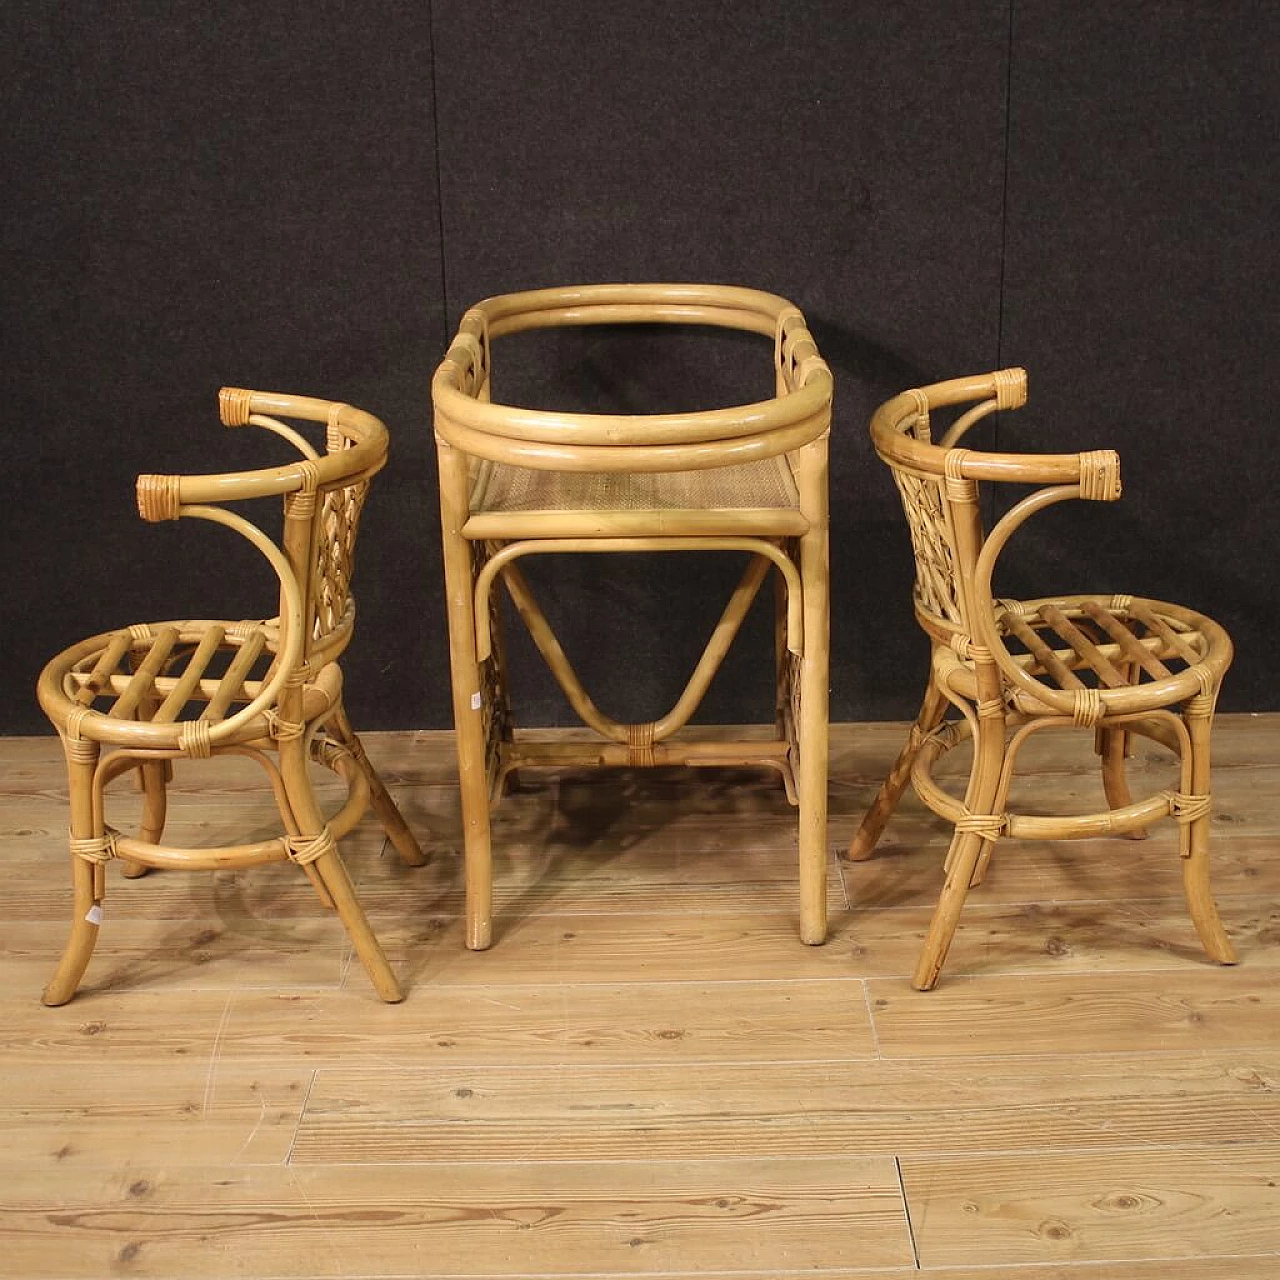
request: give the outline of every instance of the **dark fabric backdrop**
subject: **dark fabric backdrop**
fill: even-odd
[[[219,470],[276,460],[264,440],[218,427],[213,398],[221,382],[346,399],[381,415],[393,431],[393,463],[377,482],[361,544],[359,631],[346,668],[352,714],[361,727],[444,727],[449,708],[428,380],[463,309],[494,291],[604,280],[710,280],[774,289],[803,307],[838,381],[833,450],[833,717],[896,718],[913,712],[925,654],[909,619],[909,551],[892,487],[865,441],[873,404],[911,383],[1017,363],[1031,370],[1032,403],[996,427],[1001,447],[1120,449],[1127,492],[1122,504],[1055,514],[1020,543],[1028,583],[1160,594],[1205,608],[1232,629],[1240,652],[1223,701],[1228,709],[1276,709],[1270,617],[1280,601],[1275,476],[1277,8],[1260,0],[1043,3],[823,0],[789,8],[750,2],[496,4],[490,1],[176,5],[12,1],[0,11],[7,202],[3,241],[5,637],[0,656],[0,730],[42,731],[31,688],[42,661],[80,634],[146,618],[266,612],[269,587],[256,563],[214,530],[142,525],[132,511],[137,471]],[[650,564],[610,556],[541,579],[570,651],[607,711],[645,718],[667,709],[721,604],[707,596],[737,570],[712,558]],[[496,353],[500,396],[520,402],[643,410],[750,398],[769,389],[768,348],[720,335],[590,333],[513,339]],[[708,721],[767,719],[772,705],[763,609],[703,709]],[[568,723],[569,713],[527,648],[516,644],[515,680],[525,723]]]

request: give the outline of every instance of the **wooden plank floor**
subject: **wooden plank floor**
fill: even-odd
[[[0,1019],[0,1275],[18,1277],[471,1277],[758,1276],[882,1280],[922,1273],[951,1280],[1273,1280],[1280,1275],[1280,788],[1280,715],[1224,717],[1216,744],[1215,885],[1243,963],[1229,970],[1205,962],[1181,903],[1175,829],[1166,824],[1148,840],[1000,846],[987,883],[972,896],[940,987],[922,995],[907,984],[939,883],[946,829],[908,796],[873,863],[831,865],[832,940],[820,949],[797,941],[793,816],[775,783],[747,772],[658,772],[532,779],[497,811],[498,942],[484,955],[462,948],[459,840],[451,741],[446,734],[370,734],[366,743],[434,858],[426,869],[403,869],[369,818],[344,847],[374,925],[411,991],[400,1007],[379,1004],[343,936],[294,867],[111,881],[100,944],[81,996],[58,1011],[37,1002],[63,941],[68,906],[63,768],[53,739],[0,739]],[[172,790],[170,835],[212,841],[271,828],[270,796],[243,761],[181,768]],[[845,841],[902,739],[903,726],[865,725],[833,731],[832,845]],[[1029,745],[1042,801],[1088,807],[1101,792],[1088,742],[1070,734]],[[1135,787],[1167,785],[1168,763],[1144,744],[1133,764]],[[117,813],[123,823],[137,800],[121,783]]]

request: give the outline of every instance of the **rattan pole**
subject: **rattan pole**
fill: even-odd
[[[101,903],[96,894],[97,869],[94,864],[73,853],[70,858],[73,889],[71,932],[54,975],[46,986],[42,998],[44,1005],[55,1006],[64,1004],[72,998],[86,970],[97,940],[101,915]],[[98,821],[94,790],[98,752],[95,745],[79,741],[71,748],[64,738],[68,770],[70,835],[74,841],[102,836]]]
[[[514,561],[509,561],[502,570],[508,592],[534,644],[574,711],[584,723],[605,738],[618,743],[627,743],[627,727],[601,712],[585,688],[536,599],[528,582]],[[492,651],[492,638],[486,618],[484,637],[486,655]]]
[[[340,701],[329,723],[333,735],[350,751],[368,786],[369,800],[391,843],[405,863],[410,866],[423,866],[429,861],[385,787],[380,776],[370,763],[364,748],[348,718],[344,705]]]
[[[965,803],[968,814],[986,816],[994,813],[1004,769],[1005,725],[1000,671],[990,651],[979,649],[973,652],[977,696],[975,709],[965,711],[974,727],[974,754]],[[944,964],[969,888],[980,878],[989,857],[988,841],[980,832],[956,826],[945,864],[946,877],[913,978],[913,985],[921,991],[933,988]],[[954,484],[948,479],[948,495],[958,556],[961,563],[972,564],[979,554],[983,535],[976,484],[962,480]],[[986,614],[968,577],[961,579],[961,618],[967,632],[974,634],[976,617]]]
[[[661,742],[683,728],[699,706],[739,632],[744,619],[770,569],[770,560],[762,555],[754,555],[748,563],[741,579],[726,605],[701,656],[684,689],[671,709],[653,724],[653,740]]]
[[[1130,753],[1130,734],[1122,727],[1103,724],[1098,728],[1096,738],[1097,753],[1100,758],[1102,785],[1108,805],[1111,809],[1122,809],[1134,803],[1126,772],[1126,759]],[[1137,683],[1137,668],[1132,661],[1124,666],[1126,682]],[[1148,833],[1144,827],[1124,833],[1128,838],[1134,840],[1146,839]]]
[[[819,411],[803,419],[726,442],[719,439],[683,444],[646,444],[641,421],[630,430],[639,440],[620,438],[604,444],[563,444],[558,441],[516,439],[502,435],[498,429],[478,430],[449,416],[451,407],[437,413],[437,435],[470,455],[510,465],[566,472],[605,473],[615,471],[639,473],[712,469],[762,460],[797,450],[823,429],[823,414]],[[478,402],[467,400],[474,410]]]
[[[598,511],[578,512],[534,511],[515,514],[480,512],[471,515],[465,527],[466,536],[473,541],[502,540],[518,537],[533,540],[545,538],[690,537],[781,537],[800,536],[804,531],[803,518],[795,508],[779,508],[775,510],[664,511],[657,534],[652,516],[624,511]]]
[[[314,871],[350,937],[354,948],[380,998],[389,1004],[403,1000],[403,993],[356,897],[335,843],[305,866]],[[279,741],[280,772],[300,837],[315,839],[326,830],[326,819],[317,802],[308,773],[308,752],[304,737],[293,737]],[[301,717],[301,688],[290,687],[281,701],[281,715],[292,718]]]
[[[404,999],[404,993],[387,960],[380,943],[374,934],[356,894],[348,873],[336,848],[318,857],[314,865],[321,875],[338,915],[351,939],[353,947],[380,998],[387,1003],[397,1003]]]
[[[1221,921],[1210,884],[1210,814],[1208,809],[1188,824],[1180,824],[1180,847],[1184,890],[1190,915],[1207,954],[1219,963],[1232,964],[1237,963],[1237,955]],[[1190,738],[1189,789],[1192,795],[1208,795],[1211,783],[1211,734],[1214,696],[1206,695],[1191,699],[1183,718]]]
[[[936,984],[947,955],[966,898],[982,854],[984,841],[980,835],[974,832],[957,829],[953,834],[946,860],[947,867],[946,876],[911,983],[919,991],[930,990]],[[975,762],[974,784],[968,792],[968,802],[975,811],[985,811],[993,804],[999,776],[992,777],[989,770],[978,773]]]
[[[167,780],[169,769],[167,762],[142,762],[138,771],[143,797],[143,808],[139,824],[139,839],[146,843],[157,844],[161,841],[167,818]],[[126,878],[139,879],[149,869],[144,864],[133,861],[125,861],[121,869]]]
[[[829,658],[829,513],[828,437],[826,433],[799,451],[797,478],[802,508],[810,527],[800,540],[799,554],[804,606],[804,649],[801,661],[800,723],[797,727],[800,756],[798,786],[800,929],[802,941],[812,946],[825,942],[827,931],[827,829]]]
[[[489,798],[481,701],[482,680],[476,656],[471,546],[462,531],[467,518],[469,488],[466,455],[438,439],[438,465],[453,704],[463,828],[466,892],[466,946],[476,950],[486,949],[492,942],[492,879]]]
[[[905,744],[854,835],[846,855],[849,861],[860,861],[870,858],[911,777],[911,770],[924,738],[941,724],[948,704],[931,676],[918,714]]]

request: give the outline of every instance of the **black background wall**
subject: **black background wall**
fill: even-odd
[[[780,291],[803,307],[838,381],[833,450],[833,715],[844,720],[910,715],[919,689],[899,660],[924,653],[909,624],[909,554],[891,486],[866,446],[865,423],[875,402],[911,383],[1017,363],[1031,370],[1032,404],[998,424],[999,445],[1057,450],[1117,446],[1124,460],[1125,502],[1055,516],[1021,543],[1033,581],[1169,595],[1218,615],[1240,650],[1223,705],[1275,709],[1270,618],[1280,598],[1275,504],[1277,9],[1261,0],[1038,3],[1033,0],[765,3],[392,3],[56,5],[12,0],[0,12],[8,206],[3,235],[5,582],[0,725],[7,733],[43,730],[30,690],[43,660],[87,631],[151,617],[259,613],[268,608],[260,568],[214,531],[141,525],[132,511],[136,472],[224,469],[276,460],[263,440],[217,427],[213,398],[221,382],[343,398],[380,414],[393,430],[393,463],[378,481],[361,543],[360,630],[347,667],[353,715],[363,727],[447,725],[448,697],[428,383],[462,310],[494,291],[600,280],[714,280]],[[684,678],[658,647],[693,656],[720,605],[700,598],[726,568],[691,559],[676,573],[631,563],[580,565],[545,586],[574,656],[609,711],[656,715]],[[636,409],[749,399],[769,388],[768,351],[723,338],[592,334],[498,348],[499,395],[518,401]],[[704,708],[708,720],[755,719],[769,709],[763,617]],[[567,712],[523,649],[516,669],[528,723],[567,721]],[[221,604],[209,601],[210,536]]]

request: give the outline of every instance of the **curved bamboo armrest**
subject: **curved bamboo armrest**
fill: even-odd
[[[904,392],[881,405],[872,417],[871,434],[878,455],[891,465],[903,465],[925,473],[944,473],[956,480],[999,482],[1039,485],[1081,485],[1083,498],[1107,502],[1120,497],[1119,460],[1113,449],[1065,454],[1030,454],[971,450],[954,447],[971,427],[994,411],[1020,408],[1027,399],[1027,374],[1019,367],[971,377],[955,379]],[[956,421],[938,443],[927,438],[931,410],[971,401],[979,402]],[[902,429],[909,419],[913,419],[917,434]]]
[[[214,745],[237,732],[242,725],[276,704],[285,686],[301,667],[304,647],[303,604],[302,589],[284,552],[260,529],[242,516],[211,505],[179,503],[175,508],[169,506],[175,487],[167,482],[191,478],[183,477],[142,475],[137,479],[140,511],[159,492],[165,515],[143,517],[150,520],[189,518],[201,519],[224,526],[241,535],[268,561],[280,584],[280,647],[279,652],[257,696],[230,717],[209,724],[208,743]]]
[[[223,387],[219,394],[220,417],[226,426],[260,425],[288,439],[304,453],[304,460],[286,465],[238,472],[197,475],[147,475],[138,477],[138,508],[141,518],[152,522],[177,518],[177,507],[192,504],[216,504],[298,492],[306,488],[323,489],[332,484],[370,477],[386,465],[387,433],[384,424],[373,415],[349,405],[312,398]],[[327,424],[331,435],[337,433],[351,447],[319,455],[300,434],[264,415],[268,412]]]
[[[1139,709],[1164,693],[1159,681],[1139,689],[1065,690],[1036,679],[1007,647],[997,625],[997,603],[991,583],[998,559],[1015,532],[1036,514],[1056,504],[1070,500],[1115,501],[1120,497],[1119,456],[1114,450],[1096,450],[1075,455],[1075,484],[1052,484],[1023,498],[996,523],[985,539],[973,573],[973,627],[975,639],[990,652],[1005,679],[1045,705],[1088,724],[1105,712],[1119,713]]]
[[[330,451],[283,466],[240,472],[198,475],[142,474],[135,482],[139,515],[149,522],[195,518],[225,526],[246,539],[269,563],[280,584],[280,651],[258,695],[236,713],[211,725],[208,738],[214,743],[235,733],[243,724],[275,704],[286,683],[299,671],[304,655],[303,588],[284,550],[257,526],[240,515],[221,509],[224,503],[271,496],[292,495],[290,512],[305,519],[315,513],[318,492],[328,485],[347,485],[373,475],[386,463],[387,433],[379,418],[351,406],[313,398],[223,388],[219,398],[222,421],[228,426],[271,425],[258,419],[267,410],[328,425]],[[296,437],[305,451],[311,448],[302,436]],[[297,433],[279,424],[291,440]]]

